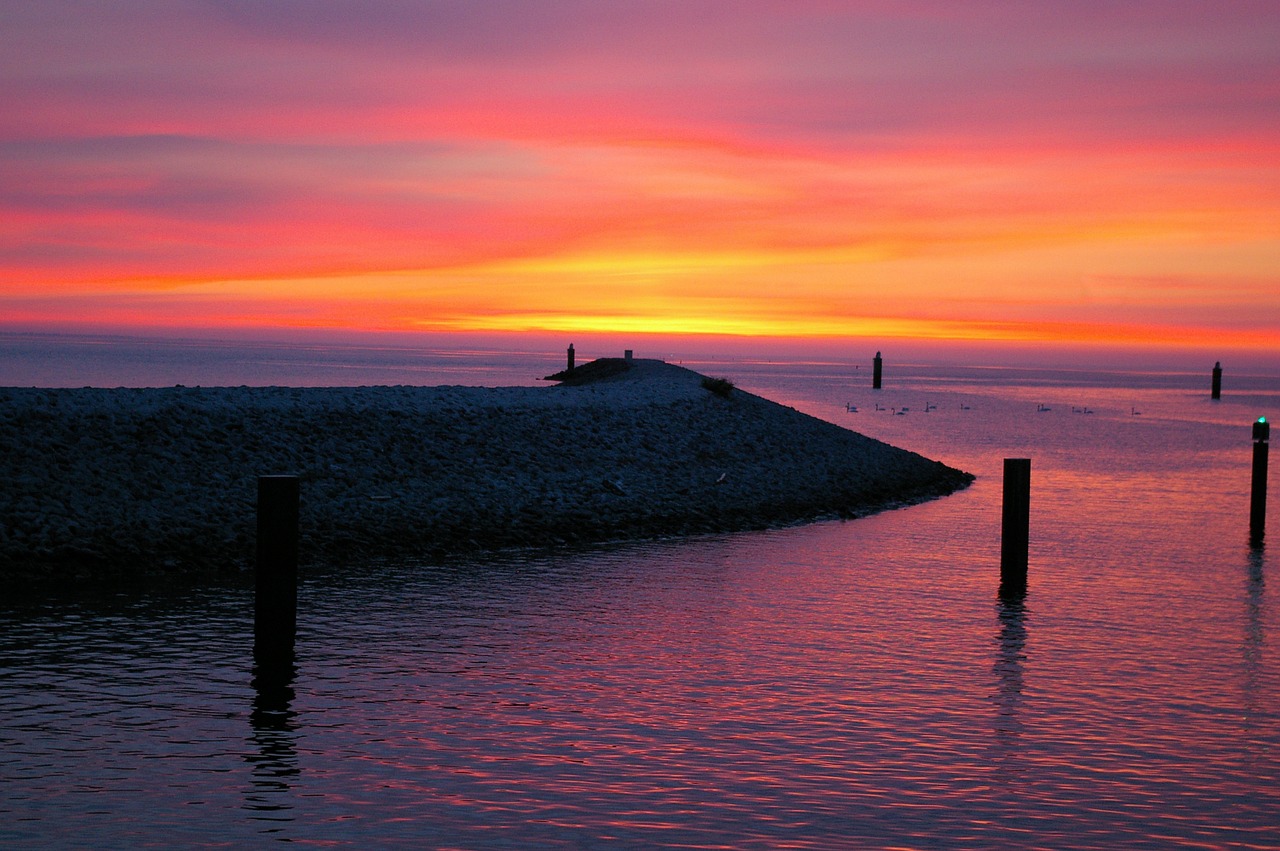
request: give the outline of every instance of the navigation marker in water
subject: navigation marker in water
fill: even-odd
[[[297,573],[299,542],[299,481],[297,476],[287,475],[258,476],[257,515],[257,538],[255,580],[255,656],[260,662],[269,658],[292,654],[296,629]]]
[[[1016,595],[1025,591],[1027,582],[1029,539],[1029,516],[1031,459],[1019,458],[1005,458],[1004,463],[1001,556],[1001,596]]]
[[[1250,515],[1250,544],[1256,547],[1262,545],[1265,532],[1266,510],[1266,490],[1267,484],[1270,425],[1264,416],[1253,423],[1253,452]]]
[[[873,389],[881,389],[882,385],[882,359],[881,352],[878,350],[873,360]]]
[[[1220,361],[1215,363],[1212,373],[1211,398],[1217,400],[1221,398],[1222,367]]]

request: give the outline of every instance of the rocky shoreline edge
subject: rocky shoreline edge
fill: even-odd
[[[88,580],[115,582],[161,575],[233,574],[253,568],[256,482],[258,475],[297,474],[301,489],[302,565],[340,564],[380,558],[442,559],[511,548],[563,547],[774,527],[825,518],[852,518],[945,495],[967,486],[973,476],[661,361],[612,359],[587,363],[549,387],[156,388],[78,389],[0,388],[0,577],[9,586]]]

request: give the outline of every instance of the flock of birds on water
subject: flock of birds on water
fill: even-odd
[[[887,411],[894,415],[905,415],[911,411],[911,407],[887,407],[875,402],[875,411]],[[856,413],[860,411],[857,406],[847,402],[846,407],[846,411],[850,413]],[[938,409],[937,405],[926,402],[924,410],[927,413]],[[970,406],[961,403],[958,408],[965,411],[971,410]]]
[[[888,407],[875,403],[874,411],[886,411],[894,415],[905,415],[911,412],[911,407]],[[1093,410],[1087,407],[1080,407],[1072,406],[1071,410],[1072,414],[1081,414],[1088,415],[1095,414]],[[1052,407],[1042,404],[1037,404],[1037,413],[1044,413],[1052,411]],[[845,405],[847,413],[859,413],[858,407],[850,402]],[[925,413],[938,410],[937,405],[926,402],[924,409]],[[1140,416],[1143,412],[1131,407],[1130,416]],[[961,403],[958,408],[963,411],[971,410],[971,406]]]

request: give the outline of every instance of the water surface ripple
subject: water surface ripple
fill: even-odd
[[[242,582],[190,591],[5,606],[0,614],[0,847],[227,847],[273,839],[349,847],[739,847],[1280,848],[1280,668],[1270,647],[1277,628],[1272,552],[1248,548],[1241,522],[1248,443],[1221,408],[1188,418],[1186,393],[1162,386],[997,388],[925,381],[878,396],[810,381],[786,380],[791,403],[905,446],[980,474],[973,488],[940,501],[845,523],[570,553],[512,555],[475,564],[373,564],[309,575],[301,589],[296,658],[281,665],[253,665],[251,591]],[[1000,458],[1033,456],[1032,580],[1025,597],[997,596]],[[908,417],[866,411],[879,402],[914,407]],[[1079,396],[1099,414],[1072,416],[1069,405]],[[1031,394],[1045,395],[1056,410],[1038,417]],[[923,394],[940,405],[925,419]],[[845,414],[849,395],[863,413]]]

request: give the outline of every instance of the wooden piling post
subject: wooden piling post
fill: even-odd
[[[299,483],[297,475],[271,475],[258,477],[255,618],[255,655],[260,657],[292,652],[296,627],[298,553],[299,549]]]
[[[1266,516],[1266,496],[1268,469],[1269,441],[1269,424],[1264,417],[1260,417],[1253,425],[1253,448],[1250,517],[1250,542],[1255,546],[1260,546],[1264,540]]]
[[[1221,398],[1222,366],[1220,362],[1216,362],[1212,372],[1211,398],[1217,400]]]
[[[1004,462],[1001,555],[1001,593],[1016,593],[1026,589],[1028,562],[1031,459],[1019,458],[1005,458]]]
[[[882,389],[882,359],[881,352],[878,350],[873,360],[873,389]]]

